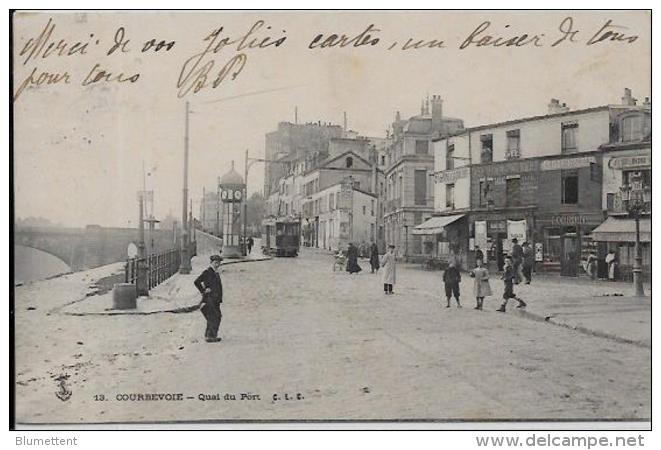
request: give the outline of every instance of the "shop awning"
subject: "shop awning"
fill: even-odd
[[[430,235],[437,234],[441,233],[446,226],[465,216],[462,214],[458,215],[433,217],[429,219],[421,224],[416,226],[412,231],[412,234],[421,235]]]
[[[608,217],[603,223],[593,230],[592,234],[592,239],[596,241],[617,242],[635,242],[635,220],[630,218],[624,218]],[[647,218],[640,218],[640,242],[650,242],[651,238],[651,219]]]

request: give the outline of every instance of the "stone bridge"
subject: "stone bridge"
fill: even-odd
[[[14,229],[14,245],[21,245],[37,249],[55,256],[63,261],[74,271],[92,268],[120,261],[127,260],[127,247],[132,242],[137,243],[138,230],[133,228],[109,228],[91,225],[84,228],[40,227],[18,227]],[[173,248],[175,244],[172,230],[155,230],[153,235],[155,252],[160,252]],[[149,232],[145,230],[145,240],[149,238]]]

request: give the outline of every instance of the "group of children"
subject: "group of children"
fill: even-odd
[[[489,272],[483,265],[483,260],[479,257],[476,261],[476,268],[470,272],[470,276],[474,278],[474,294],[476,298],[476,305],[474,309],[479,310],[483,309],[484,298],[492,295],[491,288],[489,282]],[[507,304],[510,299],[515,299],[518,303],[517,307],[522,308],[526,307],[526,303],[521,299],[515,295],[513,285],[517,278],[517,274],[511,256],[506,257],[502,278],[504,285],[503,302],[497,311],[505,313]],[[451,307],[451,299],[454,295],[457,304],[457,308],[461,308],[460,297],[460,290],[459,286],[461,279],[461,274],[455,263],[451,262],[449,267],[445,271],[443,277],[447,302],[447,308]]]

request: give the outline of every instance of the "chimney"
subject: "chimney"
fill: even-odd
[[[400,111],[396,111],[396,115],[395,120],[397,122],[399,122],[401,119]]]
[[[571,109],[565,103],[560,104],[560,102],[558,99],[552,98],[549,103],[548,106],[548,114],[558,114],[562,113],[567,112]]]
[[[295,115],[294,119],[295,119],[294,123],[297,124],[298,124],[298,109],[296,105],[295,108]]]
[[[344,131],[346,134],[347,128],[347,114],[345,110],[344,114],[344,118],[343,125]]]
[[[624,95],[622,98],[622,105],[629,106],[635,106],[637,101],[636,99],[632,97],[632,92],[630,88],[625,88],[624,91]]]
[[[440,95],[433,95],[431,101],[431,107],[432,129],[435,130],[440,130],[442,121],[443,113],[443,101]]]
[[[425,115],[425,105],[424,98],[421,102],[421,115]]]

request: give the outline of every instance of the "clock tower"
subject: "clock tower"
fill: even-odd
[[[241,217],[242,205],[244,201],[245,184],[243,178],[234,170],[234,161],[232,161],[232,166],[229,172],[222,176],[220,180],[220,191],[222,207],[221,209],[223,225],[223,246],[222,251],[223,257],[230,258],[238,258],[242,256],[241,245]]]

